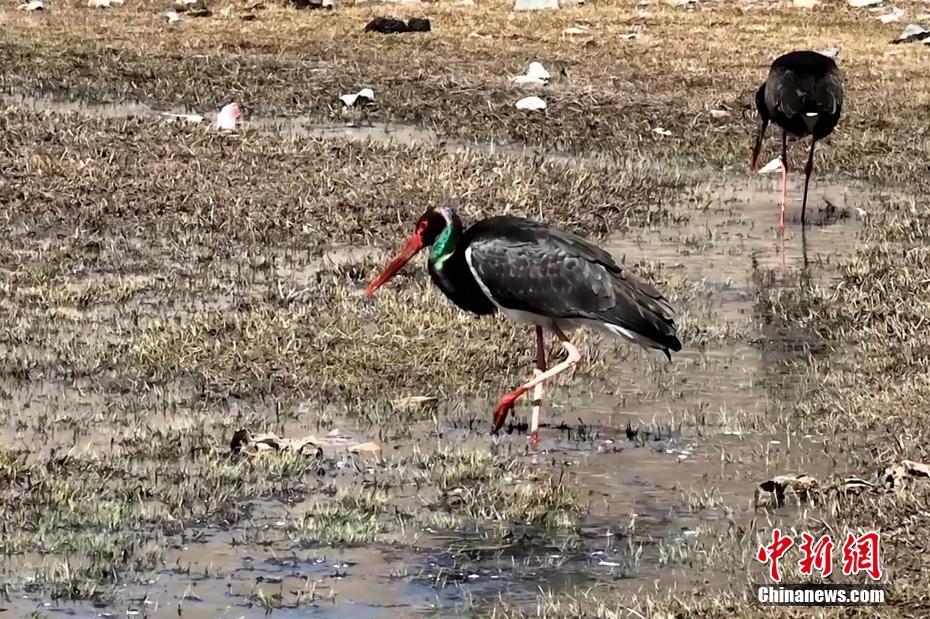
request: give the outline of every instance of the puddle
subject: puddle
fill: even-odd
[[[615,256],[637,261],[660,262],[691,280],[708,282],[721,286],[746,287],[754,271],[761,268],[794,269],[817,266],[821,277],[830,275],[830,265],[839,257],[848,255],[850,241],[855,239],[860,225],[857,219],[857,207],[869,205],[872,193],[862,186],[812,182],[808,206],[813,224],[802,229],[799,222],[801,195],[790,195],[786,210],[786,226],[783,238],[778,232],[779,209],[776,194],[770,182],[763,179],[734,179],[696,187],[695,194],[700,197],[671,214],[673,220],[677,213],[687,219],[673,225],[635,229],[625,236],[611,238],[605,246]]]
[[[281,116],[266,116],[248,113],[239,126],[277,135],[286,140],[294,140],[306,138],[335,139],[377,143],[392,146],[414,146],[435,145],[444,146],[449,153],[473,151],[491,155],[537,158],[547,161],[569,165],[578,164],[606,167],[612,165],[612,157],[605,155],[580,156],[565,152],[512,143],[470,142],[442,137],[430,129],[414,125],[368,121],[364,123],[335,124],[331,122],[321,122],[320,118],[307,115]],[[37,112],[45,111],[63,114],[79,114],[101,118],[121,118],[136,117],[168,122],[187,122],[181,117],[196,114],[203,116],[202,124],[215,124],[216,111],[205,112],[176,107],[157,109],[136,101],[101,103],[68,100],[47,96],[35,96],[20,93],[0,95],[0,104],[19,106]]]
[[[793,186],[784,238],[777,236],[777,195],[772,181],[755,177],[709,182],[673,208],[672,225],[643,228],[608,240],[604,247],[629,264],[654,264],[700,290],[693,317],[718,331],[706,344],[686,348],[668,365],[624,344],[601,343],[610,378],[601,393],[563,396],[563,386],[545,406],[539,453],[524,454],[524,436],[516,432],[494,443],[486,434],[493,402],[452,403],[431,422],[412,422],[390,428],[355,427],[349,419],[326,419],[326,423],[381,442],[388,458],[401,458],[415,449],[435,449],[438,444],[503,451],[577,488],[588,507],[577,528],[556,533],[513,525],[518,534],[500,542],[482,529],[463,531],[404,530],[405,540],[356,548],[306,548],[280,535],[267,543],[252,542],[237,528],[200,530],[191,541],[174,538],[161,567],[140,582],[120,582],[115,604],[50,603],[39,594],[19,594],[3,605],[22,615],[36,607],[54,616],[98,617],[108,613],[195,617],[261,617],[267,612],[258,595],[275,597],[273,615],[334,617],[471,616],[473,599],[491,601],[500,596],[533,607],[539,589],[558,591],[620,576],[633,591],[659,582],[683,585],[691,572],[667,566],[664,544],[676,544],[751,516],[754,485],[774,472],[803,471],[816,476],[833,474],[845,465],[823,456],[819,437],[776,435],[771,419],[796,398],[793,392],[767,382],[794,353],[789,347],[761,349],[752,343],[766,329],[757,315],[753,277],[758,269],[775,269],[775,286],[785,285],[785,274],[807,269],[815,281],[828,285],[837,257],[850,253],[859,225],[855,214],[873,195],[863,186],[812,182],[809,206],[813,225],[802,232],[799,222],[800,185]],[[228,395],[222,405],[182,379],[161,390],[111,392],[91,381],[58,381],[38,375],[3,379],[0,447],[35,445],[103,451],[124,438],[129,429],[106,426],[110,411],[133,411],[136,421],[184,428],[218,412],[237,421],[283,425],[288,437],[318,433],[325,414],[310,404],[293,419],[280,422],[275,401],[262,401],[240,406]],[[182,257],[155,253],[157,267],[139,279],[140,293],[109,313],[98,309],[73,331],[89,339],[107,328],[121,334],[159,320],[181,320],[191,307],[231,313],[248,294],[279,293],[273,287],[282,280],[295,289],[310,285],[322,270],[382,258],[381,248],[337,247],[315,253],[263,246],[255,255],[272,256],[273,266],[220,257],[192,265],[187,243]],[[252,118],[245,123],[289,138],[312,137],[360,139],[399,145],[442,143],[434,133],[409,126],[338,127],[315,124],[310,118],[276,119]],[[165,120],[161,112],[140,104],[99,104],[7,96],[5,104],[113,118],[136,116]],[[256,507],[258,529],[275,532],[280,513],[293,515],[307,508],[266,500]],[[525,156],[538,154],[527,149],[447,142],[445,146]],[[69,429],[43,432],[23,420],[29,416],[54,424],[70,419]],[[377,483],[367,471],[346,466],[339,478]],[[417,501],[419,488],[397,500]],[[6,562],[0,573],[18,569]],[[78,273],[88,280],[100,274]]]

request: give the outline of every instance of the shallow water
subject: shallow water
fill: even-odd
[[[421,146],[440,145],[450,152],[474,151],[495,155],[542,158],[549,161],[565,163],[584,163],[590,165],[611,165],[611,158],[604,156],[579,156],[561,151],[555,151],[513,143],[477,142],[462,141],[441,136],[429,129],[415,125],[367,121],[348,121],[343,124],[327,123],[308,115],[278,116],[264,116],[257,114],[246,114],[241,121],[240,127],[274,134],[286,140],[307,138],[338,139],[377,143],[392,146]],[[148,118],[159,121],[215,126],[216,112],[207,113],[176,107],[156,109],[138,101],[126,101],[103,103],[70,100],[58,97],[39,96],[23,93],[0,95],[0,103],[23,107],[37,112],[75,113],[98,118]],[[199,120],[191,121],[190,116],[200,116]]]
[[[685,585],[698,575],[662,562],[663,544],[678,544],[752,516],[754,487],[768,476],[797,470],[816,475],[830,474],[845,465],[821,454],[821,437],[794,435],[778,422],[779,411],[794,404],[795,391],[771,380],[797,352],[783,334],[770,334],[757,314],[753,279],[760,269],[775,269],[774,286],[786,285],[788,273],[807,269],[818,282],[829,285],[836,259],[852,252],[859,224],[858,209],[866,209],[870,193],[866,188],[813,182],[809,207],[813,225],[799,232],[800,191],[791,194],[785,236],[777,234],[777,197],[772,179],[712,179],[672,208],[671,225],[648,227],[608,239],[604,247],[629,265],[654,265],[694,286],[701,294],[693,300],[693,319],[716,330],[705,345],[688,347],[670,364],[623,344],[600,343],[612,378],[597,393],[579,393],[554,385],[549,387],[538,451],[527,452],[521,429],[494,441],[485,434],[493,402],[467,403],[439,414],[437,424],[422,422],[411,428],[383,429],[382,446],[392,456],[444,442],[479,449],[511,449],[515,457],[563,478],[582,493],[589,507],[577,530],[558,535],[528,529],[524,539],[501,544],[467,531],[415,531],[415,542],[348,548],[305,548],[281,536],[269,543],[248,542],[236,528],[199,531],[196,539],[170,547],[163,567],[144,582],[128,582],[120,587],[122,605],[115,608],[72,603],[57,605],[33,594],[16,594],[6,607],[20,614],[36,607],[55,616],[109,616],[260,617],[266,613],[255,592],[282,597],[274,615],[336,617],[467,616],[471,605],[501,596],[532,607],[539,588],[556,591],[620,576],[631,590],[658,582]],[[35,377],[4,382],[4,413],[0,418],[0,446],[33,445],[37,449],[107,450],[111,437],[105,424],[79,436],[56,430],[40,435],[20,422],[26,415],[46,418],[53,429],[63,420],[95,420],[112,404],[90,383]],[[407,145],[440,143],[433,133],[410,127],[345,127],[314,125],[310,118],[274,119],[251,118],[245,123],[292,137],[351,138]],[[382,256],[379,249],[334,247],[314,256],[270,248],[278,275],[298,290],[327,268],[364,263]],[[179,384],[140,398],[152,410],[151,423],[183,426],[196,422],[188,401],[201,396],[191,385]],[[5,102],[40,109],[117,118],[131,115],[165,119],[161,112],[139,104],[92,104],[19,97]],[[135,327],[168,313],[176,320],[185,309],[177,299],[167,299],[156,290],[132,318]],[[256,507],[268,532],[304,508],[266,500]],[[288,437],[317,432],[320,425],[320,411],[311,406],[285,427]],[[537,156],[535,151],[444,141],[448,147]],[[337,426],[359,440],[372,439],[375,428],[355,427],[349,419],[335,419]],[[2,572],[18,572],[58,558],[32,558],[2,565]],[[202,301],[200,308],[233,307],[237,297],[228,294]],[[238,265],[224,264],[209,274],[221,281],[233,278]],[[124,317],[114,308],[97,308],[101,321]],[[271,419],[275,411],[259,407],[251,414]],[[762,348],[752,343],[763,336],[777,340]],[[527,418],[524,406],[517,411],[517,422]]]
[[[779,207],[772,177],[719,179],[698,187],[695,198],[678,209],[686,219],[671,226],[655,226],[638,229],[625,236],[610,239],[605,247],[617,257],[642,258],[676,269],[689,279],[745,288],[754,271],[763,268],[798,269],[817,265],[820,277],[830,275],[830,264],[847,253],[855,241],[860,208],[868,207],[871,192],[865,187],[812,181],[808,205],[810,219],[804,229],[800,225],[801,191],[790,192],[785,216],[786,226],[783,236],[778,230]]]

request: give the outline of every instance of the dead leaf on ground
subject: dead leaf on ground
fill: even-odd
[[[756,507],[760,506],[759,497],[764,492],[769,493],[774,499],[774,507],[781,507],[785,502],[786,496],[793,494],[797,499],[799,504],[809,502],[812,492],[818,488],[817,480],[805,474],[792,475],[788,474],[774,477],[759,484],[754,497]]]
[[[921,478],[930,478],[930,466],[923,463],[907,460],[902,461],[887,467],[881,476],[887,488],[901,488],[906,482]]]
[[[381,450],[377,443],[370,441],[358,443],[347,437],[339,436],[337,430],[322,438],[312,435],[300,438],[284,438],[272,433],[253,433],[247,429],[239,429],[234,433],[231,443],[232,453],[253,456],[263,453],[299,453],[321,457],[324,451],[346,451],[350,453],[373,453]]]
[[[322,455],[322,449],[316,437],[311,436],[299,439],[291,439],[279,437],[272,433],[263,433],[253,434],[249,429],[240,429],[234,433],[231,443],[231,450],[235,453],[243,453],[247,455],[256,455],[263,452],[281,452],[304,453],[308,455]]]

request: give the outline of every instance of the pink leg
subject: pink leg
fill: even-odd
[[[783,229],[779,235],[780,255],[780,265],[782,269],[786,268],[785,242],[785,237]]]
[[[783,165],[782,172],[781,192],[780,199],[780,206],[779,229],[782,234],[784,232],[785,224],[785,214],[787,195],[787,168]]]
[[[532,416],[529,442],[531,447],[535,447],[538,442],[538,436],[539,420],[542,403],[543,393],[543,383],[540,382],[535,385],[533,393],[532,410]],[[544,334],[542,327],[536,325],[537,351],[537,364],[534,373],[534,378],[543,375],[547,369],[546,362]]]
[[[555,327],[554,331],[561,341],[568,355],[567,359],[546,371],[536,372],[534,378],[513,391],[503,395],[500,400],[495,411],[492,433],[497,433],[502,426],[509,411],[513,408],[515,401],[521,397],[529,390],[576,365],[580,360],[580,355],[577,349],[571,343],[560,329]]]
[[[785,213],[787,198],[788,172],[787,145],[787,134],[786,130],[783,130],[782,143],[782,178],[781,201],[781,207],[779,223],[780,232],[783,234],[785,225]]]

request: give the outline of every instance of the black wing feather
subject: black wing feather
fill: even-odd
[[[556,319],[589,319],[615,325],[636,333],[654,342],[661,347],[677,351],[681,348],[676,332],[673,309],[666,299],[651,285],[636,278],[615,261],[609,253],[576,235],[549,227],[534,221],[512,217],[495,217],[478,222],[465,233],[471,257],[471,266],[494,299],[505,308],[532,313]]]
[[[767,117],[771,117],[777,123],[798,136],[808,133],[802,118],[805,113],[816,113],[821,116],[813,132],[818,139],[829,135],[838,122],[843,102],[843,83],[841,73],[833,60],[816,52],[800,51],[786,54],[775,60],[760,93],[763,97]],[[757,93],[757,106],[760,100]]]

